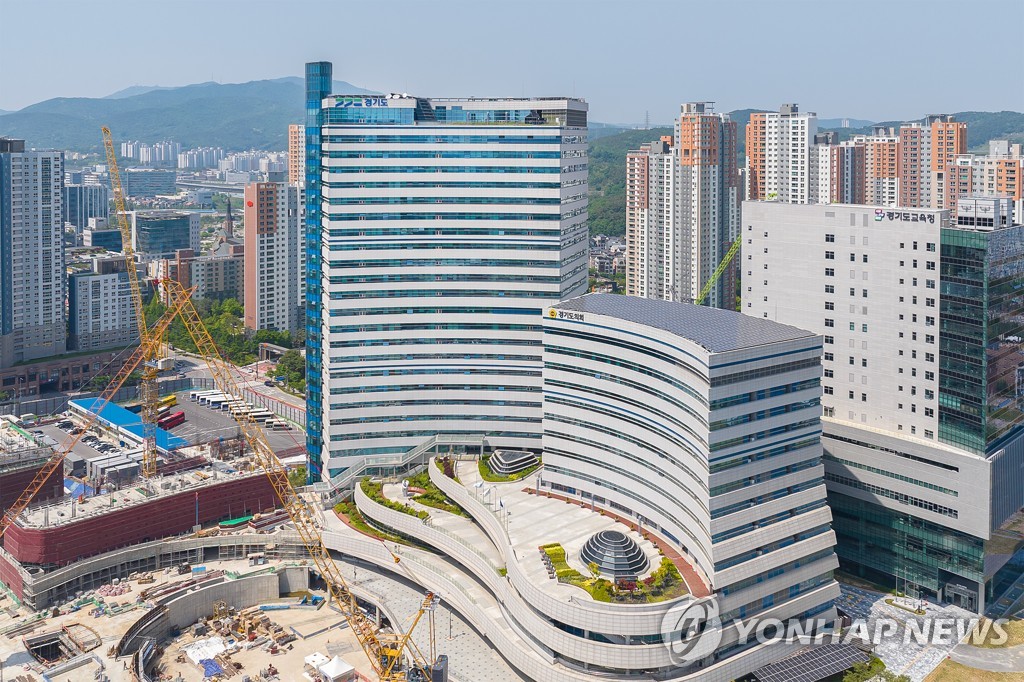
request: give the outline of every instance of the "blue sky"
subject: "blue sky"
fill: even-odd
[[[236,82],[301,74],[304,61],[333,60],[336,78],[372,89],[436,96],[573,95],[589,100],[593,121],[639,124],[649,110],[652,123],[672,120],[682,101],[716,101],[718,111],[795,102],[825,118],[844,116],[876,120],[913,118],[932,112],[1009,109],[1024,112],[1024,77],[1013,33],[1024,27],[1024,0],[504,0],[398,0],[351,2],[339,0],[0,0],[0,109],[15,109],[56,96],[102,96],[135,84],[174,86],[205,81]]]

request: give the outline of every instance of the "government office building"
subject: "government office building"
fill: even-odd
[[[312,476],[331,477],[350,466],[353,457],[400,456],[436,436],[485,435],[491,447],[541,448],[541,311],[547,306],[585,292],[588,280],[587,177],[587,103],[573,98],[425,98],[406,95],[364,96],[330,94],[330,63],[307,64],[306,172],[307,208],[307,370],[309,384],[307,438]]]
[[[954,219],[948,210],[888,208],[840,204],[794,205],[772,202],[746,202],[742,228],[743,313],[811,330],[823,335],[823,436],[825,471],[841,563],[847,570],[900,589],[981,612],[1020,575],[1021,536],[1005,526],[1024,504],[1024,282],[1024,226],[1013,224],[1011,199],[961,197]]]

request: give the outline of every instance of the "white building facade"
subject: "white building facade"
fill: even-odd
[[[760,615],[781,618],[828,617],[839,588],[831,575],[837,564],[823,477],[820,412],[821,337],[800,329],[713,308],[605,294],[589,294],[549,307],[544,322],[544,470],[540,487],[621,516],[662,537],[700,570],[718,599],[723,621]],[[735,650],[736,632],[727,627],[720,648],[712,658],[720,661]]]
[[[768,202],[750,202],[744,207],[743,311],[750,315],[810,329],[824,336],[823,367],[824,444],[826,473],[841,559],[852,569],[882,582],[906,581],[911,591],[980,611],[1000,590],[1010,555],[993,555],[987,545],[1002,522],[1023,504],[1020,469],[1024,458],[1024,426],[1017,369],[1024,361],[1021,343],[1021,309],[1012,293],[1024,280],[1024,227],[1010,225],[1008,199],[1000,210],[976,209],[981,200],[963,200],[963,214],[952,225],[947,210],[886,208],[858,205],[789,206]]]
[[[123,258],[95,259],[92,271],[72,274],[68,278],[69,320],[69,348],[78,351],[97,350],[129,345],[139,337],[129,275],[126,270]]]
[[[245,190],[245,250],[244,254],[245,274],[244,300],[245,323],[248,328],[296,332],[304,325],[305,287],[305,250],[303,242],[304,210],[305,197],[302,188],[296,185],[269,182],[249,184]]]
[[[0,366],[61,354],[66,350],[65,280],[62,208],[63,168],[63,152],[26,150],[24,141],[0,138],[0,249],[3,253],[0,269]]]
[[[541,441],[541,312],[547,304],[585,292],[588,274],[586,103],[573,99],[429,99],[395,95],[390,97],[332,96],[323,100],[322,163],[321,281],[322,457],[326,474],[332,476],[357,455],[401,455],[437,435],[478,434],[495,446],[538,449]]]

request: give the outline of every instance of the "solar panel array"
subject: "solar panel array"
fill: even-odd
[[[829,676],[845,670],[858,663],[867,662],[870,656],[850,644],[830,643],[816,646],[810,646],[796,654],[758,669],[752,674],[760,682],[817,682]]]

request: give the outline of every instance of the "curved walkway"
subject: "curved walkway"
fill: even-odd
[[[972,668],[993,672],[1012,673],[1024,672],[1024,645],[999,648],[982,648],[962,643],[950,652],[949,656],[953,661]]]

